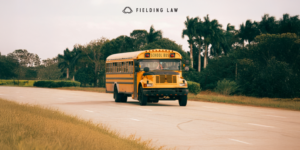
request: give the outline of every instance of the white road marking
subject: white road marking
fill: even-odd
[[[153,110],[150,109],[145,109],[139,108],[140,110],[151,111]]]
[[[281,118],[287,118],[285,117],[272,115],[263,115],[266,116],[274,117]]]
[[[5,94],[0,94],[0,95],[4,95]]]
[[[132,118],[129,119],[136,121],[140,121],[140,120]]]
[[[219,108],[205,106],[201,106],[205,108],[217,109]]]
[[[246,142],[234,139],[228,139],[230,140],[238,142],[245,144],[252,145],[251,143]]]
[[[257,124],[249,123],[247,124],[256,126],[265,127],[274,128],[276,127],[264,125]]]
[[[94,111],[88,110],[84,110],[88,112],[92,112]]]

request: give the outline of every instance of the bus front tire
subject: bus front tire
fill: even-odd
[[[118,93],[118,91],[116,87],[114,89],[114,96],[115,102],[121,102],[122,100],[122,96],[124,96],[120,93]]]
[[[148,97],[143,95],[143,89],[141,86],[139,89],[139,101],[140,105],[147,105],[147,103]]]
[[[179,105],[182,106],[186,106],[187,102],[187,95],[185,96],[180,96],[179,99]]]

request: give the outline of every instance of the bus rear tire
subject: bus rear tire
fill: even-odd
[[[138,91],[139,95],[139,101],[140,105],[143,105],[141,106],[146,105],[147,105],[147,103],[148,97],[143,95],[143,89],[140,85],[139,92]]]
[[[186,106],[187,102],[187,95],[185,96],[180,96],[179,99],[179,105],[182,106]]]
[[[127,102],[127,95],[123,94],[121,101],[122,102]]]
[[[115,87],[114,90],[114,96],[115,102],[122,102],[122,100],[123,94],[119,93],[118,92],[117,87]],[[126,100],[127,100],[127,99],[126,98]]]
[[[155,103],[158,103],[159,102],[159,98],[158,97],[156,98],[151,102]]]

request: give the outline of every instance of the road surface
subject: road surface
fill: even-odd
[[[269,108],[245,106],[216,103],[188,101],[187,107],[180,107],[177,101],[161,101],[156,104],[150,104],[146,106],[140,106],[138,102],[129,98],[128,103],[114,103],[113,94],[89,92],[61,90],[44,88],[22,87],[14,87],[0,86],[0,98],[2,98],[21,103],[36,104],[58,109],[68,114],[77,116],[82,119],[91,120],[96,123],[103,123],[125,135],[135,134],[145,140],[152,139],[155,146],[164,145],[169,148],[197,150],[199,149],[204,150],[220,149],[225,150],[283,150],[300,149],[300,112],[287,110]]]

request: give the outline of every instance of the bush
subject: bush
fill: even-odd
[[[191,81],[187,81],[188,85],[188,89],[190,93],[198,94],[201,90],[200,85],[201,84]]]
[[[238,86],[236,82],[234,81],[232,81],[224,79],[221,82],[220,79],[217,83],[217,85],[215,89],[216,92],[224,95],[228,95],[233,93],[236,92],[237,88],[238,90]]]
[[[80,82],[74,81],[36,81],[33,85],[33,86],[40,87],[56,88],[57,87],[69,87],[76,86],[80,86]]]

